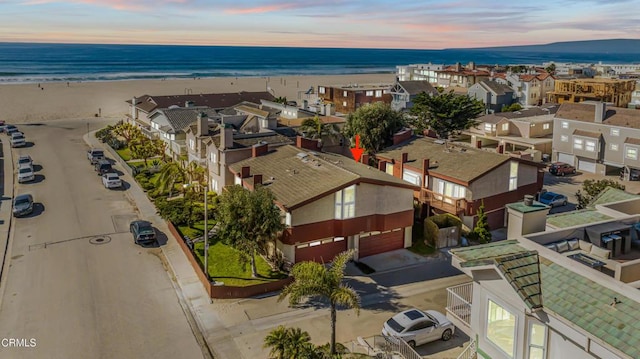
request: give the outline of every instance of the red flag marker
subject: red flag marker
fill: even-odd
[[[360,137],[357,133],[355,136],[356,145],[355,147],[350,149],[354,158],[355,162],[359,162],[364,151],[364,149],[360,147]]]

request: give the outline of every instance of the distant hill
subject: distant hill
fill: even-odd
[[[463,50],[499,51],[504,52],[535,52],[558,53],[609,53],[640,54],[640,39],[609,39],[605,40],[597,40],[558,42],[546,44],[517,46],[490,47],[476,48],[466,48]],[[446,49],[449,50],[462,50],[464,49]]]

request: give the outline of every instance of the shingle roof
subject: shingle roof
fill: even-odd
[[[538,254],[536,251],[528,251],[499,257],[495,258],[496,265],[506,279],[520,297],[530,309],[534,311],[543,307],[542,299],[540,273]]]
[[[423,164],[423,159],[430,159],[430,173],[456,179],[468,183],[482,176],[494,168],[512,159],[510,156],[472,148],[456,146],[448,143],[448,150],[445,150],[445,145],[436,143],[432,139],[415,137],[408,141],[381,151],[377,155],[384,158],[400,160],[403,152],[408,153],[408,165],[416,168],[422,170]]]
[[[437,94],[437,90],[427,81],[399,81],[398,83],[404,88],[406,92],[412,95],[416,95],[425,92],[432,95]]]
[[[571,270],[540,255],[539,260],[539,267],[542,299],[545,311],[556,314],[610,346],[613,350],[617,350],[631,358],[640,358],[640,327],[640,304],[637,300],[596,282],[579,272]],[[452,250],[452,253],[463,261],[462,265],[468,267],[490,264],[490,260],[494,260],[508,254],[518,254],[525,255],[529,252],[512,240]],[[613,307],[614,297],[619,301]],[[585,271],[592,270],[585,266]],[[478,261],[481,257],[485,261]]]
[[[565,102],[560,105],[555,117],[560,119],[573,120],[594,123],[595,121],[595,104],[591,103],[573,103]],[[603,124],[607,125],[632,128],[640,129],[640,111],[633,109],[611,107],[607,107],[605,119],[603,120]]]
[[[244,91],[235,93],[199,94],[159,96],[144,95],[136,99],[137,107],[145,112],[149,113],[158,108],[168,108],[173,105],[184,107],[186,102],[191,102],[196,106],[206,106],[215,109],[223,109],[245,101],[259,103],[263,99],[272,101],[276,98],[269,92],[247,92]],[[131,99],[125,102],[131,103]]]
[[[414,186],[402,180],[343,156],[327,153],[316,153],[289,145],[285,145],[274,149],[270,148],[269,153],[261,156],[241,161],[228,166],[233,172],[240,173],[242,167],[249,166],[252,175],[259,174],[263,176],[263,184],[269,187],[274,194],[278,202],[284,206],[291,209],[311,199],[334,192],[352,183],[363,182],[376,182],[388,185],[414,189]]]
[[[512,93],[515,91],[508,86],[504,84],[499,83],[495,81],[485,80],[479,82],[479,84],[489,91],[493,92],[497,95],[505,95],[508,93]]]
[[[210,118],[214,118],[216,115],[216,111],[213,109],[205,107],[198,107],[194,108],[186,108],[164,109],[156,110],[159,112],[163,113],[174,133],[185,130],[189,126],[196,122],[200,113],[206,113]]]
[[[526,109],[513,112],[503,112],[485,115],[476,119],[481,122],[493,123],[497,123],[504,119],[511,119],[526,120],[530,118],[533,120],[541,116],[545,116],[555,114],[557,111],[559,106],[554,104],[550,104],[550,105],[538,107],[534,107]]]

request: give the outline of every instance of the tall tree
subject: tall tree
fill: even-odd
[[[161,139],[157,138],[152,140],[154,146],[156,151],[156,155],[162,157],[162,162],[167,162],[167,154],[166,154],[168,147],[167,143]]]
[[[265,242],[277,236],[284,228],[281,218],[281,213],[274,203],[275,198],[270,190],[262,186],[258,186],[253,191],[249,191],[238,185],[234,185],[226,188],[220,197],[217,209],[217,216],[219,228],[218,234],[229,244],[241,252],[244,260],[250,260],[252,276],[257,277],[255,258],[257,252],[264,249]]]
[[[360,142],[367,153],[374,154],[393,144],[393,135],[408,124],[403,114],[394,110],[387,104],[380,102],[370,104],[367,104],[359,108],[354,112],[348,115],[346,124],[342,132],[349,138],[354,139],[356,135],[360,135]]]
[[[440,139],[447,141],[451,136],[477,125],[478,123],[475,119],[478,115],[484,112],[484,104],[480,101],[464,95],[457,95],[452,91],[432,96],[425,93],[419,94],[414,100],[414,104],[410,111],[415,117],[414,125],[418,130],[430,129],[434,131]]]
[[[484,202],[482,201],[478,209],[477,214],[478,219],[474,228],[473,231],[480,243],[487,243],[491,242],[492,236],[488,222],[488,219],[485,211]]]
[[[168,191],[169,197],[171,197],[176,183],[184,182],[185,175],[183,167],[179,163],[175,162],[169,162],[164,165],[161,169],[158,177],[156,181],[157,187],[159,192],[164,193]]]
[[[292,270],[292,274],[294,281],[283,289],[278,299],[280,301],[287,297],[290,305],[298,305],[302,300],[312,297],[319,297],[328,301],[330,306],[331,326],[330,352],[332,355],[336,353],[336,308],[339,305],[355,309],[357,314],[359,314],[360,304],[360,298],[356,291],[343,282],[345,266],[354,253],[353,249],[337,255],[328,267],[323,264],[314,262],[302,262],[295,264]]]
[[[625,190],[625,186],[621,183],[615,180],[609,179],[596,180],[586,179],[582,185],[582,189],[577,191],[576,196],[578,201],[577,208],[582,209],[587,208],[592,201],[603,191],[607,188],[610,187],[616,188],[621,190]]]
[[[312,118],[308,118],[302,121],[299,131],[303,133],[305,137],[312,139],[317,139],[321,140],[324,138],[338,139],[340,135],[340,131],[337,125],[333,124],[325,123],[317,115]]]
[[[137,137],[143,135],[138,127],[129,122],[121,122],[113,128],[113,133],[123,138],[127,143]]]
[[[146,167],[148,164],[148,159],[152,157],[157,155],[157,149],[155,145],[152,140],[143,135],[139,135],[128,142],[128,146],[131,152],[131,157],[135,159],[143,159]]]
[[[281,325],[274,329],[265,337],[263,347],[266,348],[270,348],[269,359],[285,359],[308,358],[313,357],[316,350],[315,346],[311,343],[311,339],[308,333],[298,328],[287,328]]]

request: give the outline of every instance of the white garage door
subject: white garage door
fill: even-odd
[[[588,160],[579,159],[578,162],[578,170],[590,173],[595,173],[596,171],[596,163]]]
[[[574,155],[570,154],[560,153],[558,153],[558,162],[562,162],[572,165],[576,164],[575,163],[575,159]]]

